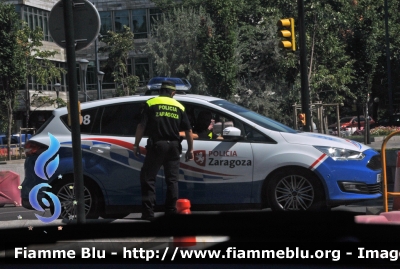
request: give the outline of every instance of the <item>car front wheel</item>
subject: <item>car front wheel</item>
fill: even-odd
[[[290,170],[281,171],[277,173],[269,180],[267,190],[267,196],[270,206],[273,211],[298,211],[321,210],[327,209],[325,199],[324,190],[321,183],[319,181],[311,172],[300,169],[288,169]]]

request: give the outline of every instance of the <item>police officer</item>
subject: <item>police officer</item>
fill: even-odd
[[[151,220],[154,218],[154,208],[156,199],[155,186],[156,177],[161,166],[164,166],[164,171],[167,190],[165,204],[165,214],[171,214],[176,213],[176,202],[178,198],[178,182],[181,148],[179,131],[183,130],[187,139],[188,147],[185,157],[186,161],[193,160],[193,139],[190,121],[185,111],[185,107],[173,98],[175,94],[176,90],[175,84],[169,81],[162,82],[159,96],[149,99],[146,104],[141,116],[141,121],[137,127],[134,149],[134,153],[136,157],[141,154],[139,144],[145,132],[149,134],[146,147],[147,153],[140,173],[142,201],[142,219]]]

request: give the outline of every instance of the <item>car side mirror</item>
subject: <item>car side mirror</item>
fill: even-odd
[[[233,140],[237,141],[237,140],[241,139],[241,130],[235,127],[226,127],[228,128],[224,128],[222,136],[223,136],[224,140]]]

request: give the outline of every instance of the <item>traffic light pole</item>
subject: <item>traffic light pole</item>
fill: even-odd
[[[303,128],[303,131],[308,131],[312,130],[311,114],[310,109],[309,85],[308,78],[308,71],[307,60],[306,41],[305,29],[304,16],[304,4],[303,0],[297,0],[298,6],[299,36],[300,54],[301,79],[301,99],[302,111],[305,115],[306,120],[306,124]]]

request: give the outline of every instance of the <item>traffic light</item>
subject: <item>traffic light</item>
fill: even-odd
[[[287,19],[283,19],[279,20],[277,24],[279,28],[278,32],[278,36],[285,38],[279,44],[279,46],[283,48],[290,49],[293,51],[296,51],[295,32],[294,18],[289,18]]]
[[[305,113],[300,113],[298,117],[299,117],[299,119],[304,127],[306,124],[306,122]]]

